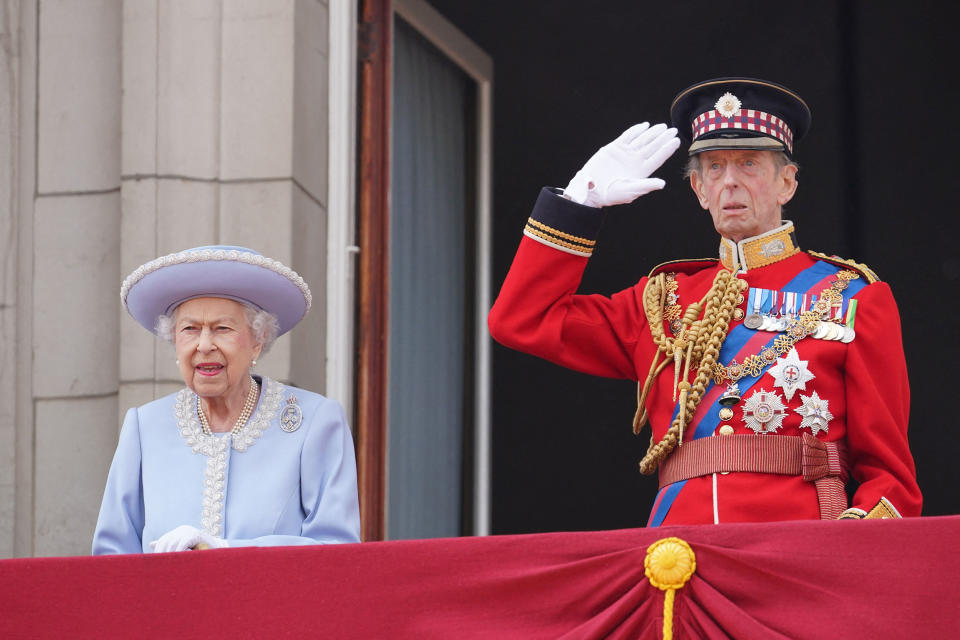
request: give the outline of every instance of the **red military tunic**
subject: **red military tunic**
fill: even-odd
[[[851,506],[869,512],[883,496],[905,517],[920,515],[922,500],[908,443],[909,388],[897,308],[888,284],[877,281],[867,284],[869,271],[861,271],[856,293],[855,338],[850,343],[806,337],[793,346],[812,377],[788,399],[769,368],[744,392],[729,421],[719,421],[708,390],[683,438],[686,443],[697,437],[720,437],[719,423],[731,426],[733,433],[765,438],[811,434],[826,442],[846,442],[848,474],[858,483]],[[575,294],[603,216],[598,210],[573,203],[545,189],[537,202],[512,265],[489,316],[490,333],[500,343],[587,374],[641,381],[645,379],[656,350],[643,305],[643,292],[649,278],[612,296]],[[661,488],[651,514],[651,524],[680,524],[816,519],[821,517],[816,487],[801,476],[746,472],[698,476]],[[756,240],[746,239],[738,245],[724,239],[727,266],[740,266],[737,276],[754,289],[779,291],[803,279],[819,282],[818,292],[834,280],[839,268],[794,248],[791,223]],[[719,260],[668,264],[665,270],[674,271],[681,308],[704,297],[718,271],[725,268]],[[672,363],[655,381],[645,404],[656,441],[662,439],[674,416]],[[747,409],[752,394],[775,394],[783,407],[779,429],[756,435]],[[738,360],[755,353],[776,333],[748,329],[731,320],[725,351],[736,334],[744,344]],[[813,399],[828,411],[814,428],[803,422]],[[748,295],[739,308],[749,315]],[[730,354],[721,352],[720,362],[727,366]]]

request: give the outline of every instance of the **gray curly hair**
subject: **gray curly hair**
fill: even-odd
[[[258,309],[250,304],[241,302],[244,309],[245,319],[257,342],[262,343],[261,356],[268,352],[279,333],[279,321],[276,315],[262,309]],[[172,343],[173,338],[176,314],[179,309],[179,305],[172,310],[170,314],[158,316],[155,327],[157,336],[166,341]]]

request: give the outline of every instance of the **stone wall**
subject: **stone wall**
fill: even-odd
[[[0,265],[0,556],[87,554],[120,422],[125,410],[182,387],[171,346],[159,343],[123,312],[118,295],[121,279],[138,265],[160,255],[207,243],[249,246],[292,267],[305,277],[313,290],[314,310],[292,335],[281,338],[256,368],[264,374],[320,391],[324,390],[326,262],[328,7],[319,0],[1,0],[0,13]]]

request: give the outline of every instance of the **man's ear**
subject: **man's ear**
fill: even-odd
[[[690,185],[698,200],[701,206],[704,210],[708,210],[708,201],[705,194],[703,182],[699,173],[695,171],[690,174]]]
[[[795,194],[798,184],[798,180],[796,176],[798,167],[792,164],[788,164],[781,168],[779,178],[780,184],[777,201],[780,206],[783,206],[789,202]]]

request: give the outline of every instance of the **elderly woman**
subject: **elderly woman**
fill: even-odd
[[[315,544],[359,541],[359,515],[355,460],[351,435],[339,404],[320,395],[250,373],[251,369],[277,336],[289,331],[309,310],[312,295],[302,277],[283,265],[246,248],[217,246],[192,249],[153,260],[136,269],[124,282],[120,291],[124,305],[137,322],[174,344],[179,371],[187,388],[127,412],[108,478],[93,542],[93,554],[183,551],[196,548]]]

